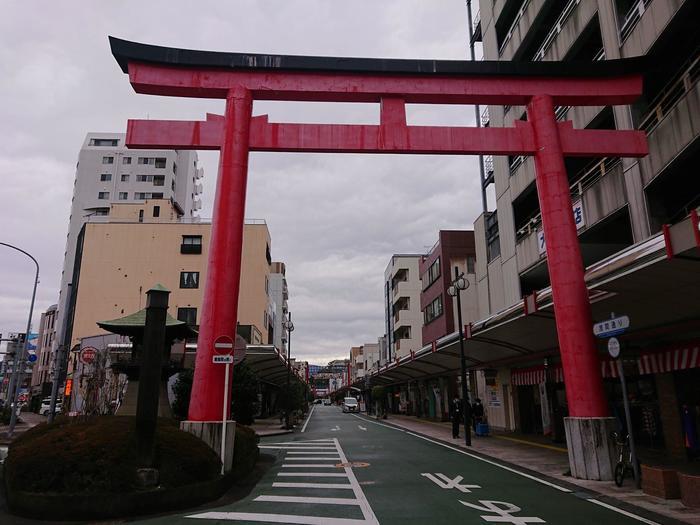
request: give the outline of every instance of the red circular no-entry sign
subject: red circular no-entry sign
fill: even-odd
[[[221,355],[229,355],[233,353],[234,349],[234,345],[233,340],[230,336],[223,335],[216,338],[214,342],[214,353]]]
[[[93,347],[86,347],[80,350],[79,359],[83,364],[89,364],[93,363],[96,357],[97,350]]]

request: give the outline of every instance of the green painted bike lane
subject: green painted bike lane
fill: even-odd
[[[317,406],[300,433],[261,439],[262,452],[276,456],[275,463],[247,497],[235,503],[202,511],[192,511],[146,521],[153,524],[189,523],[193,525],[216,523],[290,523],[314,525],[407,524],[457,524],[509,523],[524,525],[531,523],[578,524],[651,524],[664,522],[626,515],[622,509],[613,510],[587,495],[574,493],[567,488],[539,477],[460,450],[434,440],[354,414],[343,414],[337,407]],[[348,462],[353,464],[352,468],[344,466]]]

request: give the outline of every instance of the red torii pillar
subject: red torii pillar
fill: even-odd
[[[536,183],[541,210],[570,418],[578,427],[567,426],[567,438],[596,441],[608,420],[598,356],[592,332],[591,314],[564,160],[564,156],[645,156],[648,150],[644,133],[635,131],[573,129],[571,122],[556,122],[554,105],[603,105],[632,103],[642,92],[642,79],[640,74],[617,74],[629,61],[592,66],[608,73],[590,78],[568,77],[560,71],[557,76],[509,77],[502,74],[503,63],[496,64],[494,76],[412,74],[371,70],[358,73],[326,71],[318,64],[299,72],[299,59],[315,61],[308,57],[291,57],[289,69],[282,68],[285,57],[227,54],[226,64],[238,61],[245,65],[222,69],[218,55],[127,43],[128,50],[115,53],[137,91],[142,93],[227,99],[225,117],[208,116],[206,121],[128,121],[127,145],[138,148],[221,149],[221,153],[205,292],[189,418],[194,421],[210,421],[220,418],[223,378],[211,361],[214,339],[224,334],[235,338],[248,158],[249,151],[533,155],[536,163]],[[251,117],[252,99],[293,100],[380,103],[380,125],[358,125],[269,123],[266,116]],[[529,122],[516,121],[512,128],[480,128],[406,125],[405,103],[426,103],[527,105]],[[569,446],[573,475],[595,479],[609,477],[610,469],[599,463],[594,472],[579,472]],[[377,68],[403,67],[384,60]],[[218,68],[198,64],[202,60],[217,64]],[[484,68],[489,64],[474,64],[462,67]],[[557,64],[537,64],[554,70]],[[153,54],[162,53],[161,61],[154,60]],[[435,70],[440,65],[431,61],[428,65]]]

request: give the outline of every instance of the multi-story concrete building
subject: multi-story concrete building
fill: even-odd
[[[47,395],[50,391],[51,385],[53,378],[53,370],[52,349],[54,345],[56,333],[56,321],[57,305],[54,304],[41,314],[36,350],[37,360],[33,366],[31,384],[33,394]]]
[[[364,377],[366,371],[365,368],[365,364],[362,345],[355,347],[351,347],[350,352],[350,379],[351,383],[363,377]]]
[[[643,96],[631,106],[554,108],[558,119],[571,121],[575,128],[604,129],[641,129],[648,135],[649,155],[641,159],[603,158],[566,158],[566,163],[578,235],[595,321],[607,318],[612,311],[633,316],[635,327],[626,348],[628,361],[638,363],[627,378],[635,395],[632,412],[634,430],[647,448],[661,450],[673,459],[684,458],[681,407],[700,407],[700,398],[692,389],[700,379],[700,361],[692,358],[697,349],[697,325],[687,320],[699,317],[696,303],[683,303],[686,294],[698,296],[697,281],[686,280],[684,269],[670,260],[684,251],[677,234],[696,219],[700,198],[700,178],[693,176],[700,161],[700,34],[697,30],[700,3],[692,0],[579,0],[557,1],[531,0],[482,0],[471,41],[482,41],[486,60],[523,61],[587,61],[646,56]],[[541,316],[551,314],[551,291],[532,156],[485,158],[486,184],[493,185],[497,209],[486,209],[475,223],[480,338],[498,339],[502,349],[471,341],[467,346],[470,357],[480,360],[479,393],[485,400],[491,426],[537,433],[551,433],[556,439],[563,439],[563,417],[568,412],[554,324]],[[482,123],[495,127],[511,127],[516,120],[528,119],[525,106],[491,106],[483,108]],[[613,413],[620,414],[622,402],[615,371],[601,344],[599,350],[606,393]],[[682,294],[668,295],[676,284],[684,282]],[[505,345],[513,345],[517,352],[505,352]]]
[[[87,222],[79,234],[73,297],[68,325],[72,348],[81,338],[106,333],[96,326],[96,322],[118,318],[145,307],[145,292],[158,282],[171,291],[169,298],[169,312],[175,317],[197,327],[200,320],[211,226],[208,222],[193,222],[179,220],[177,212],[168,200],[151,200],[136,204],[112,204],[109,215],[98,222]],[[262,340],[253,340],[252,344],[271,344],[274,333],[270,322],[271,302],[267,285],[271,264],[269,231],[263,220],[245,224],[243,242],[241,291],[239,299],[238,316],[241,327],[249,324],[252,333],[262,334]],[[153,217],[155,208],[160,208],[157,218]]]
[[[57,318],[57,334],[55,346],[63,343],[63,330],[66,319],[66,303],[73,278],[78,236],[85,223],[108,216],[114,203],[125,204],[165,199],[174,214],[184,220],[196,221],[201,204],[203,170],[197,166],[198,159],[196,151],[164,150],[128,150],[125,145],[125,134],[115,133],[88,133],[79,153],[73,192],[59,296]],[[150,216],[141,215],[137,220],[150,221],[159,216],[160,212],[166,213],[166,207],[159,203],[151,212]]]
[[[386,348],[386,353],[382,357],[383,362],[391,361],[397,357],[408,355],[421,347],[421,333],[423,322],[423,318],[420,306],[421,284],[419,266],[422,255],[416,254],[394,254],[385,270],[384,277]]]
[[[419,267],[421,278],[422,290],[420,296],[420,306],[423,318],[422,339],[422,345],[428,345],[440,338],[455,331],[457,327],[455,320],[456,309],[452,299],[447,293],[448,288],[455,277],[454,272],[455,267],[459,268],[460,273],[465,273],[465,278],[472,283],[475,270],[475,258],[474,231],[448,230],[441,230],[438,234],[438,241],[425,256],[421,257]],[[474,302],[467,299],[474,294],[466,294],[462,305],[463,311]],[[464,321],[475,320],[476,310],[464,317]]]
[[[289,296],[288,287],[286,279],[286,265],[282,262],[273,262],[269,277],[269,293],[272,302],[271,304],[273,312],[272,322],[273,330],[273,337],[272,344],[286,355],[287,339],[287,332],[283,328],[284,324],[288,318],[288,300]]]

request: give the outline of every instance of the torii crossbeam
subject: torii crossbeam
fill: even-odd
[[[113,54],[137,92],[170,96],[226,99],[225,115],[208,115],[205,121],[173,121],[129,120],[126,145],[133,148],[214,149],[221,151],[207,274],[189,419],[196,421],[211,421],[220,418],[223,378],[212,363],[213,342],[219,335],[235,336],[238,302],[248,158],[249,151],[377,153],[534,155],[537,187],[542,217],[560,349],[570,416],[595,419],[607,414],[580,249],[572,214],[568,180],[564,162],[564,156],[607,156],[640,157],[648,154],[645,133],[632,131],[573,129],[571,122],[556,122],[555,106],[630,104],[642,94],[641,62],[636,58],[580,64],[547,62],[527,63],[336,58],[222,53],[158,47],[110,38]],[[252,100],[380,103],[380,124],[372,125],[269,123],[267,116],[252,116]],[[452,104],[527,105],[528,120],[503,129],[442,126],[407,126],[405,104]]]

